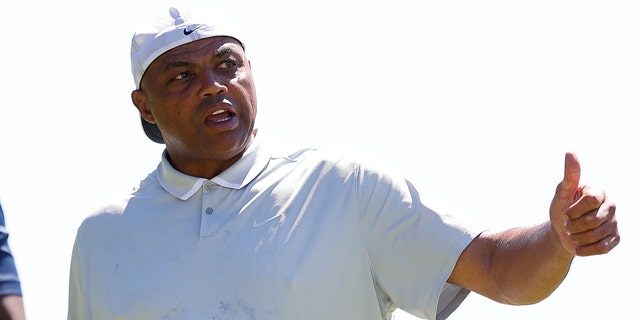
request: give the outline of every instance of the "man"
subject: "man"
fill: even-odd
[[[496,233],[470,230],[456,223],[451,217],[433,212],[421,202],[418,191],[405,179],[379,165],[320,150],[289,148],[261,139],[254,128],[257,104],[251,67],[240,38],[217,25],[189,19],[184,12],[171,8],[169,17],[154,24],[151,29],[135,33],[132,42],[132,71],[136,88],[130,96],[141,116],[144,130],[150,139],[166,146],[159,166],[126,198],[87,217],[78,230],[71,265],[68,319],[389,319],[396,307],[426,319],[445,319],[471,290],[504,304],[531,304],[546,298],[563,281],[575,256],[595,255],[609,252],[619,241],[614,205],[604,192],[580,185],[580,165],[574,154],[566,154],[565,175],[552,201],[549,221],[532,228],[518,228]]]
[[[25,319],[25,313],[23,303],[21,285],[18,275],[14,259],[9,246],[8,241],[9,234],[6,227],[4,213],[0,205],[0,320],[16,320]]]

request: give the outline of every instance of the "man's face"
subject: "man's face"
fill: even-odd
[[[238,41],[229,37],[213,37],[192,42],[175,48],[158,57],[146,70],[141,82],[140,89],[132,92],[132,99],[145,120],[157,124],[163,136],[171,162],[179,171],[196,176],[215,174],[220,172],[206,173],[204,167],[210,167],[213,160],[223,170],[237,160],[247,148],[250,142],[256,115],[256,94],[250,66],[243,49]]]

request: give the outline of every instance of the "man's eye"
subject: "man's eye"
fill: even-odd
[[[179,74],[172,80],[182,80],[188,77],[190,75],[186,72],[184,72]]]
[[[223,69],[229,69],[237,67],[237,63],[231,61],[227,61],[220,64],[220,68]]]

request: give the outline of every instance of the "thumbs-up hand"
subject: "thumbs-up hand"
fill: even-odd
[[[608,199],[604,191],[580,184],[580,164],[575,154],[566,152],[564,178],[558,185],[550,207],[550,219],[553,227],[559,237],[564,249],[575,255],[584,256],[603,254],[607,253],[619,244],[620,238],[615,213],[616,205]]]

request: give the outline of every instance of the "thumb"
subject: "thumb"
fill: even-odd
[[[565,162],[564,175],[563,180],[558,184],[552,205],[552,213],[560,214],[567,208],[576,201],[575,197],[579,186],[581,170],[579,161],[576,155],[568,151],[565,155]]]

